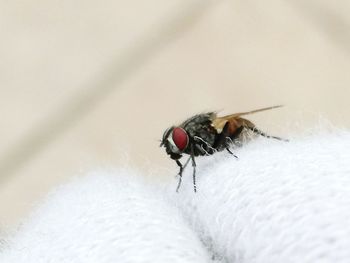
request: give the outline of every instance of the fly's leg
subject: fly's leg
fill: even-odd
[[[238,156],[237,156],[230,150],[228,146],[226,146],[226,150],[232,155],[234,156],[232,157],[236,157],[234,158],[238,159]]]
[[[194,151],[192,146],[191,149],[191,156],[190,158],[192,159],[193,175],[193,180],[194,192],[197,192],[196,187],[196,164],[194,156]]]
[[[183,167],[184,170],[185,168],[188,164],[191,158],[191,156],[190,156],[185,163]]]
[[[225,149],[232,155],[237,159],[238,159],[238,156],[237,156],[231,151],[229,147],[230,145],[234,145],[234,144],[231,138],[230,137],[226,137],[226,144]]]
[[[179,179],[178,184],[176,190],[177,193],[181,185],[182,179],[183,166],[182,165],[180,161],[178,160],[176,160],[176,162],[180,169],[178,175],[179,175]]]
[[[178,184],[176,190],[176,192],[178,192],[182,182],[182,173],[185,168],[189,162],[191,158],[190,156],[187,161],[186,161],[184,165],[183,166],[179,160],[176,160],[176,162],[180,169],[178,175],[179,175],[179,179]]]
[[[226,123],[221,133],[218,135],[214,144],[214,148],[224,148],[232,155],[236,158],[238,159],[238,157],[229,149],[230,145],[234,145],[236,144],[232,141],[237,138],[238,138],[241,133],[243,129],[243,126],[239,127],[232,133],[229,132],[229,123]]]
[[[264,137],[269,138],[270,138],[283,141],[288,142],[289,140],[281,138],[276,136],[272,136],[265,133],[260,130],[254,126],[252,127],[246,127],[248,128],[256,134],[257,134]]]
[[[270,138],[283,141],[288,142],[289,140],[274,136],[269,135],[260,130],[250,121],[246,119],[240,118],[241,125],[247,129],[251,130],[253,133],[257,134],[266,138]]]

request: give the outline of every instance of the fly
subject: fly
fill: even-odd
[[[182,172],[190,160],[192,162],[193,172],[193,178],[194,192],[197,192],[196,181],[196,166],[195,157],[211,155],[220,151],[226,150],[235,157],[238,158],[232,152],[229,147],[243,132],[249,130],[256,134],[269,138],[280,140],[287,141],[279,137],[268,135],[259,129],[250,121],[240,116],[242,116],[281,107],[282,106],[273,106],[246,112],[236,113],[220,117],[219,118],[215,112],[210,112],[196,115],[186,120],[178,126],[172,126],[165,131],[162,138],[160,146],[164,146],[167,154],[174,160],[179,167],[179,181],[176,190],[177,192],[180,187],[182,179]],[[179,160],[184,154],[189,155],[189,158],[183,166]]]

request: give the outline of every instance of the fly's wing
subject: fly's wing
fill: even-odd
[[[243,126],[251,128],[255,127],[253,123],[248,120],[239,117],[246,115],[253,114],[258,112],[265,111],[277,108],[282,107],[282,105],[277,105],[279,106],[275,106],[264,108],[258,109],[256,110],[245,112],[236,113],[228,115],[221,117],[217,117],[216,114],[211,116],[213,117],[212,122],[212,126],[216,129],[218,133],[221,133],[223,129],[227,122],[229,122],[234,126],[238,127],[239,126]]]

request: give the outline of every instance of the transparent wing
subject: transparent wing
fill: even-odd
[[[213,127],[220,133],[224,127],[227,122],[230,121],[239,120],[241,116],[252,114],[256,113],[273,109],[282,107],[284,105],[276,105],[278,106],[273,106],[245,112],[236,113],[220,117],[218,117],[215,115],[213,115],[212,124]],[[243,119],[242,119],[247,126],[251,126],[253,124],[247,120]]]

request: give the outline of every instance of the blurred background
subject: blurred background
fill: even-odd
[[[208,110],[220,110],[222,114],[244,111],[284,103],[284,108],[250,116],[262,130],[278,135],[302,132],[328,120],[338,127],[349,127],[350,41],[350,2],[343,0],[335,1],[317,0],[282,0],[278,1],[236,0],[113,1],[109,0],[93,1],[44,0],[22,1],[0,1],[0,127],[0,231],[15,227],[51,189],[72,177],[96,168],[126,165],[134,166],[148,173],[173,180],[178,168],[158,146],[164,130],[170,125],[178,123],[196,113]]]

